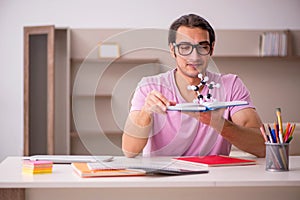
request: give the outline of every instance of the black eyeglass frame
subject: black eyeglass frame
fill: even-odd
[[[203,43],[201,42],[197,44],[193,44],[186,42],[184,42],[177,44],[174,42],[173,44],[174,48],[177,47],[178,53],[183,56],[187,56],[191,54],[192,54],[192,53],[194,50],[195,48],[196,50],[199,55],[204,55],[202,56],[208,55],[210,54],[212,49],[211,44],[207,42]],[[189,45],[193,48],[191,50],[188,54],[182,54],[179,49],[181,45]],[[204,54],[199,52],[198,48],[195,47],[201,46],[206,45],[207,45],[209,47],[209,51],[208,52]]]

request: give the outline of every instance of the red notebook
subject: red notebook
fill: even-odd
[[[212,155],[208,156],[200,156],[182,157],[174,158],[174,160],[182,162],[189,164],[194,164],[198,165],[211,167],[214,166],[224,166],[243,165],[247,165],[256,164],[256,161],[254,160],[239,158],[232,157],[219,155]]]

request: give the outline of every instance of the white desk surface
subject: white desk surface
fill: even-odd
[[[7,157],[0,165],[0,188],[156,188],[191,187],[195,188],[204,187],[241,187],[245,186],[260,187],[287,186],[300,187],[300,156],[290,156],[290,170],[287,172],[271,172],[265,171],[265,159],[257,159],[257,165],[242,166],[209,167],[209,173],[207,174],[188,175],[176,176],[150,176],[128,177],[82,178],[73,172],[73,170],[70,165],[62,164],[58,164],[54,165],[52,174],[28,175],[22,173],[22,161],[21,157]],[[154,158],[164,161],[170,160],[168,158]]]

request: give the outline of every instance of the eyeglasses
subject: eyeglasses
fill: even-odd
[[[187,56],[191,54],[195,48],[198,54],[201,55],[208,55],[211,51],[211,46],[208,44],[194,44],[194,45],[190,43],[184,42],[182,43],[178,43],[180,44],[173,43],[174,47],[177,47],[178,51],[179,54],[183,56]]]

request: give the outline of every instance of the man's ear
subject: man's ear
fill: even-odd
[[[211,46],[211,50],[210,55],[211,57],[213,55],[215,42],[213,42]]]
[[[175,58],[176,58],[176,55],[174,45],[170,43],[169,46],[170,52],[172,57]]]

